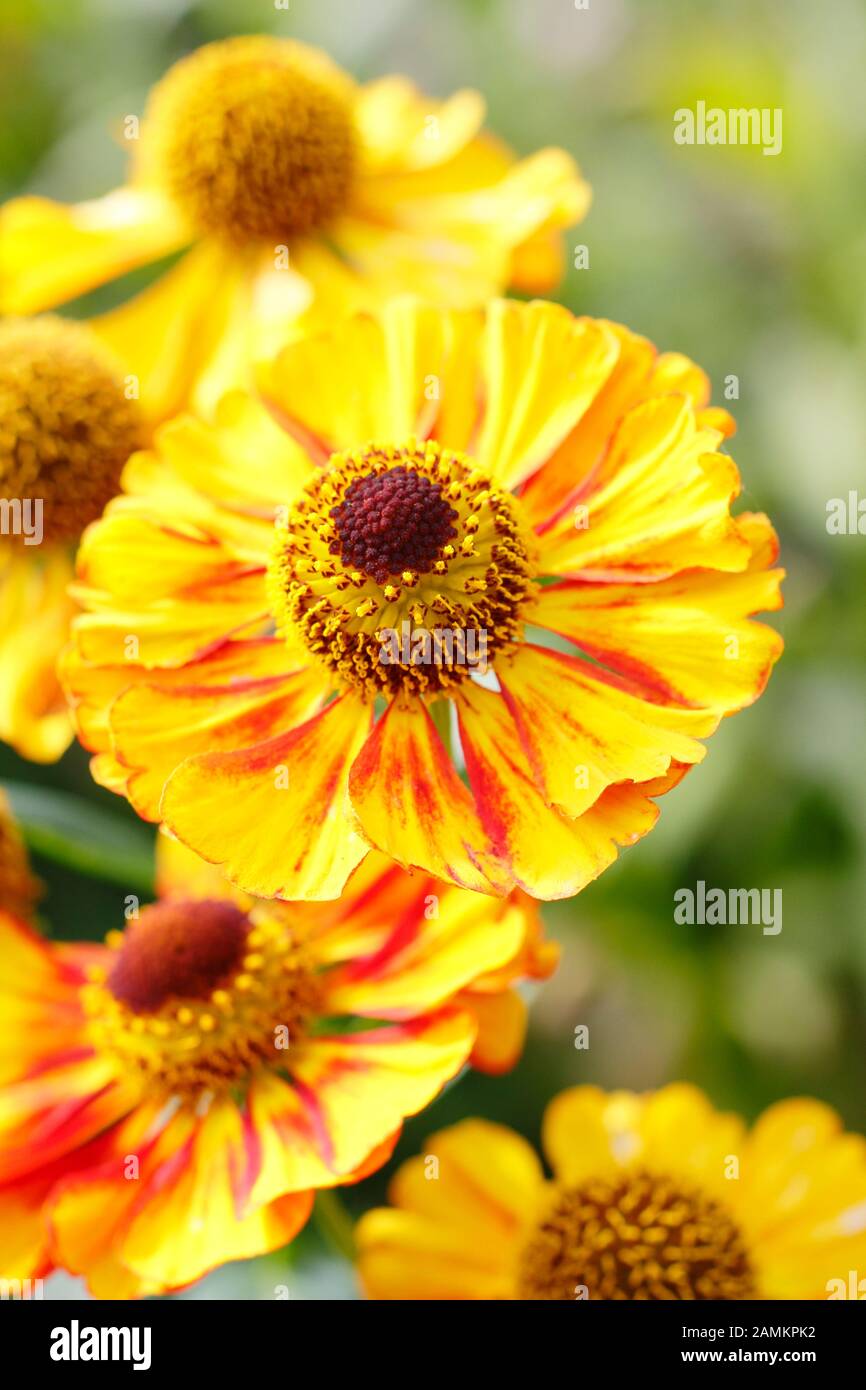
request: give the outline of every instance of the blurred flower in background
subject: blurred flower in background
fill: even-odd
[[[394,1174],[389,1193],[393,1207],[369,1211],[358,1225],[359,1265],[364,1290],[375,1299],[632,1299],[824,1299],[866,1259],[866,1139],[845,1134],[834,1111],[812,1100],[786,1100],[767,1109],[749,1133],[738,1116],[718,1113],[695,1087],[672,1084],[644,1096],[580,1086],[559,1094],[544,1112],[543,1147],[555,1177],[549,1182],[532,1147],[514,1131],[480,1120],[466,1120],[430,1138],[423,1156],[410,1159]]]
[[[571,157],[551,148],[521,162],[483,129],[484,102],[474,91],[462,91],[442,103],[425,97],[405,78],[393,76],[358,87],[318,49],[261,34],[207,45],[172,67],[151,92],[142,121],[133,114],[124,123],[133,156],[128,183],[101,198],[67,207],[46,198],[22,197],[0,207],[0,311],[22,314],[53,307],[189,246],[194,248],[151,288],[92,324],[138,379],[141,404],[149,419],[160,419],[188,403],[209,409],[226,388],[247,382],[252,364],[282,346],[294,323],[303,328],[410,289],[443,304],[474,305],[512,285],[538,291],[555,287],[564,268],[560,231],[584,215],[591,195]]]

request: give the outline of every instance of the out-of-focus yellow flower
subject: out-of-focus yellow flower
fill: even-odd
[[[176,64],[153,90],[143,120],[129,184],[94,201],[69,208],[36,196],[13,200],[0,213],[0,312],[29,314],[51,307],[188,245],[190,252],[150,289],[93,324],[140,380],[142,404],[151,417],[162,417],[188,402],[209,409],[226,386],[241,384],[251,361],[271,355],[285,341],[291,320],[302,326],[410,290],[450,305],[477,304],[510,286],[539,292],[553,287],[563,271],[559,231],[582,218],[591,196],[572,159],[561,150],[547,149],[521,162],[482,129],[485,105],[477,93],[465,90],[442,102],[423,97],[404,77],[389,77],[359,87],[318,51],[289,40],[256,35],[209,44]]]
[[[466,1062],[496,1070],[514,1061],[522,1045],[522,1014],[510,1004],[516,979],[551,973],[556,948],[542,940],[532,904],[518,897],[502,904],[406,874],[372,855],[341,902],[328,907],[257,903],[235,892],[179,845],[160,841],[159,902],[145,908],[105,945],[50,946],[10,915],[0,913],[0,1276],[24,1279],[60,1266],[84,1276],[96,1296],[131,1297],[183,1286],[222,1262],[266,1252],[288,1242],[308,1217],[312,1190],[356,1180],[388,1157],[405,1117],[423,1108]]]
[[[26,758],[46,763],[60,757],[72,738],[71,724],[56,673],[57,658],[67,639],[74,606],[66,591],[72,578],[72,553],[80,535],[118,489],[122,466],[145,438],[137,401],[128,398],[117,361],[87,327],[52,316],[0,321],[0,663],[0,736]]]
[[[80,548],[77,595],[85,607],[63,670],[81,739],[95,754],[93,774],[249,891],[263,897],[335,898],[371,847],[460,886],[498,895],[517,885],[540,899],[573,895],[654,825],[654,800],[705,755],[703,742],[724,716],[757,698],[782,647],[779,635],[749,616],[781,605],[776,537],[766,516],[729,514],[740,476],[718,446],[733,426],[725,411],[708,409],[709,383],[696,365],[610,323],[577,318],[553,304],[494,301],[487,311],[443,311],[404,300],[288,346],[263,381],[268,407],[238,392],[225,397],[213,426],[186,419],[161,427],[154,452],[136,456],[125,471],[125,489]],[[468,779],[440,739],[454,713]]]
[[[542,1139],[554,1180],[547,1180],[534,1149],[513,1130],[470,1118],[430,1138],[424,1154],[402,1165],[390,1185],[391,1207],[367,1212],[357,1227],[361,1279],[368,1296],[378,1299],[707,1299],[825,1299],[866,1259],[866,1139],[843,1132],[837,1114],[817,1101],[796,1098],[771,1106],[748,1132],[740,1117],[717,1112],[698,1089],[680,1083],[643,1096],[582,1086],[562,1093],[547,1107]]]

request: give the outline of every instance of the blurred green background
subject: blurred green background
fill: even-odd
[[[730,448],[744,475],[744,506],[769,511],[781,532],[788,605],[779,620],[788,647],[764,698],[714,736],[706,763],[664,800],[659,828],[576,900],[544,909],[548,928],[564,946],[561,970],[535,994],[529,1043],[517,1071],[499,1079],[465,1076],[406,1130],[397,1156],[416,1151],[433,1129],[473,1112],[511,1123],[535,1140],[544,1104],[561,1087],[578,1082],[644,1088],[682,1077],[701,1084],[717,1104],[751,1115],[781,1096],[808,1092],[835,1104],[851,1127],[866,1131],[866,801],[864,668],[866,537],[827,535],[826,502],[866,483],[866,105],[866,4],[856,0],[600,0],[579,11],[572,0],[294,0],[285,11],[268,0],[123,0],[4,0],[0,22],[0,197],[28,190],[69,199],[97,196],[122,178],[123,152],[111,135],[169,63],[201,42],[239,32],[274,31],[320,44],[362,80],[400,70],[438,97],[467,84],[485,93],[491,127],[524,153],[554,143],[574,153],[595,191],[594,209],[567,241],[589,247],[589,269],[571,270],[560,296],[571,308],[624,321],[663,347],[686,351],[710,371],[718,401],[725,377],[739,377],[738,434]],[[123,893],[146,887],[150,835],[123,803],[91,785],[84,753],[76,748],[56,768],[38,769],[0,752],[0,780],[73,793],[80,801],[52,807],[95,851],[94,876],[82,876],[37,853],[36,866],[47,885],[45,928],[62,937],[98,937],[121,920]],[[183,1297],[271,1298],[283,1282],[294,1299],[356,1297],[351,1269],[314,1224],[288,1252],[219,1271]],[[784,151],[770,159],[757,148],[681,147],[673,141],[673,112],[702,98],[710,105],[783,108]],[[672,894],[700,879],[712,886],[782,889],[783,931],[766,937],[758,926],[677,926]],[[353,1212],[382,1199],[388,1170],[346,1195]],[[44,836],[47,804],[32,790],[17,799]],[[105,855],[102,824],[83,813],[110,820],[115,848]],[[589,1025],[589,1050],[574,1049],[578,1024]],[[52,1287],[66,1297],[78,1287],[62,1279]]]

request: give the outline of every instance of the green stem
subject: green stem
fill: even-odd
[[[447,699],[442,699],[433,702],[428,708],[431,718],[443,744],[446,752],[450,758],[452,749],[451,744],[451,701]]]
[[[313,1217],[318,1230],[335,1251],[352,1263],[355,1257],[354,1223],[334,1190],[325,1189],[318,1192],[315,1203]]]

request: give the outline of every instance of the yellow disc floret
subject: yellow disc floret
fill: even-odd
[[[144,162],[200,230],[220,233],[236,241],[303,234],[328,222],[347,202],[356,163],[356,142],[351,113],[351,83],[322,54],[292,41],[259,36],[237,38],[210,44],[177,63],[153,91],[147,111],[144,146]]]
[[[123,379],[97,339],[82,325],[51,316],[34,319],[8,319],[0,323],[0,498],[6,502],[4,533],[15,539],[14,506],[40,507],[40,539],[51,542],[77,537],[118,491],[121,471],[128,457],[143,442],[138,402],[126,398]]]
[[[497,487],[471,459],[435,443],[410,440],[403,446],[375,445],[334,455],[291,508],[278,518],[269,571],[270,604],[278,630],[291,642],[300,638],[346,685],[360,688],[368,697],[402,692],[435,696],[489,663],[520,636],[524,603],[532,588],[531,544],[514,497]]]
[[[108,939],[116,954],[110,970],[96,972],[83,994],[95,1044],[118,1058],[125,1069],[165,1088],[167,1093],[188,1097],[239,1085],[260,1065],[279,1066],[289,1046],[294,1046],[319,997],[318,979],[303,945],[294,936],[283,917],[257,908],[252,916],[227,900],[167,900],[147,907],[124,932]]]
[[[666,1177],[636,1171],[590,1181],[579,1188],[561,1191],[523,1251],[518,1272],[519,1296],[524,1299],[573,1300],[579,1297],[608,1300],[740,1300],[755,1297],[754,1279],[741,1233],[722,1205],[686,1184]]]

